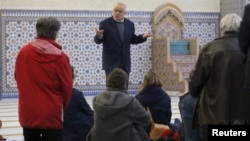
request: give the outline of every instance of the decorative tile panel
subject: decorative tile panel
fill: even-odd
[[[61,21],[62,25],[57,41],[63,46],[63,50],[69,55],[71,63],[75,68],[76,77],[74,86],[83,91],[85,94],[94,95],[105,89],[105,74],[103,70],[101,70],[101,61],[102,45],[98,45],[94,43],[93,38],[95,34],[95,29],[100,21],[105,18],[111,16],[111,11],[73,11],[39,10],[0,10],[0,29],[1,33],[0,38],[0,62],[0,98],[13,97],[17,97],[17,90],[14,75],[15,59],[20,48],[26,43],[33,39],[36,34],[35,31],[35,24],[38,18],[44,16],[56,16]],[[200,43],[202,45],[212,40],[214,37],[218,36],[218,13],[213,13],[209,14],[185,13],[185,22],[183,35],[188,38],[193,37],[199,37]],[[142,82],[144,73],[151,69],[151,39],[149,39],[144,43],[131,46],[131,50],[132,70],[130,74],[130,78],[129,93],[136,93],[139,85]],[[128,12],[126,16],[135,23],[136,34],[140,34],[145,32],[152,31],[151,20],[152,16],[152,12]]]
[[[219,28],[219,13],[184,13],[185,21],[183,32],[183,38],[196,38],[197,36],[200,46],[201,47],[202,47],[206,44],[214,39],[219,37],[220,33]]]

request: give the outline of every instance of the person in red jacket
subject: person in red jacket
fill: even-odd
[[[62,119],[63,111],[67,106],[71,98],[73,81],[71,67],[69,58],[62,50],[62,46],[55,41],[59,30],[62,24],[54,17],[43,17],[38,19],[36,26],[37,37],[22,47],[16,58],[15,71],[15,79],[16,79],[19,96],[18,106],[19,122],[23,129],[24,141],[60,141],[62,134]]]

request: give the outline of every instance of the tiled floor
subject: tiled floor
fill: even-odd
[[[0,119],[2,120],[3,124],[2,130],[1,128],[0,131],[0,135],[4,135],[2,136],[8,139],[5,141],[23,141],[22,130],[22,129],[19,124],[18,120],[18,116],[17,107],[18,107],[17,103],[17,99],[4,99],[0,100]],[[179,96],[177,96],[182,94],[178,94],[174,93],[175,94],[171,94],[172,104],[172,110],[173,114],[172,116],[172,120],[173,122],[174,118],[180,118],[179,107],[178,109]],[[92,106],[92,100],[93,96],[85,96],[86,99],[88,103]]]

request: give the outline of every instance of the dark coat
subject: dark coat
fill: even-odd
[[[110,17],[100,22],[99,29],[103,29],[104,30],[104,34],[102,39],[97,38],[95,35],[94,39],[95,43],[99,44],[103,43],[102,62],[102,69],[106,71],[110,71],[117,67],[125,67],[126,71],[129,72],[131,71],[131,60],[130,45],[133,44],[137,44],[146,41],[146,39],[142,39],[142,35],[137,36],[135,33],[134,23],[130,21],[131,20],[125,18],[124,21],[124,32],[123,41],[122,41],[117,27],[116,22],[113,18],[114,17]]]
[[[169,95],[160,87],[147,87],[139,94],[138,94],[135,96],[138,101],[146,108],[147,107],[151,108],[150,109],[151,114],[154,121],[154,122],[167,125],[170,125],[171,117],[172,117],[171,104],[171,100]]]
[[[245,88],[250,89],[250,48],[249,50],[250,46],[250,4],[247,4],[245,8],[243,18],[240,25],[238,37],[239,42],[241,50],[244,54],[247,57],[244,59],[244,63],[245,61],[247,67],[245,81]]]
[[[65,109],[63,120],[64,118],[63,127],[63,132],[62,141],[85,141],[86,137],[93,125],[94,120],[93,119],[93,111],[87,102],[82,92],[74,88],[73,88],[71,101],[70,101],[69,105],[66,110]]]
[[[195,69],[190,75],[189,89],[192,96],[197,97],[197,102],[195,106],[194,117],[194,125],[197,126],[209,124],[213,124],[226,123],[229,121],[237,119],[250,119],[250,93],[243,88],[244,81],[245,75],[245,66],[243,62],[244,54],[240,50],[238,42],[236,32],[227,33],[222,37],[214,40],[206,45],[201,51],[199,55]]]

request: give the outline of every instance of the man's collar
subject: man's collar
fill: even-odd
[[[116,21],[118,23],[123,23],[124,21],[124,19],[121,20],[123,21],[118,21],[114,18],[113,17],[114,21]]]

